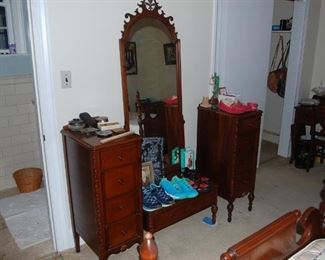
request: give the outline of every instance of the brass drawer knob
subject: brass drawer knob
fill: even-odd
[[[117,181],[120,185],[124,185],[125,183],[126,182],[122,179],[118,179],[118,181]]]

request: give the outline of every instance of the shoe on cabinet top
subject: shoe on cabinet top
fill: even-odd
[[[179,186],[183,191],[186,195],[187,198],[193,198],[197,196],[198,196],[198,191],[193,188],[185,179],[174,176],[171,181],[172,185],[175,186]]]
[[[175,202],[173,198],[167,194],[166,193],[162,186],[158,186],[155,184],[151,184],[150,186],[151,192],[157,199],[163,207],[166,207],[174,204]]]
[[[142,187],[143,203],[143,209],[146,211],[153,211],[158,209],[161,208],[162,205],[161,204],[156,197],[156,196],[153,195],[149,187],[149,186],[145,187]]]
[[[179,185],[174,185],[166,178],[162,178],[160,182],[160,186],[163,187],[164,190],[166,194],[167,194],[171,197],[176,200],[186,199],[187,197],[187,195]]]

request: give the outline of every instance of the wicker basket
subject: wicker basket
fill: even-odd
[[[14,178],[18,188],[21,193],[25,193],[34,191],[40,188],[40,187],[42,180],[42,170],[39,168],[24,168],[14,172],[13,175]]]

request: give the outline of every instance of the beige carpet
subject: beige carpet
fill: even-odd
[[[258,171],[256,185],[255,199],[252,212],[247,211],[248,201],[247,197],[237,199],[234,204],[233,219],[231,223],[227,223],[227,203],[224,199],[219,199],[218,204],[218,225],[215,227],[210,227],[201,223],[203,217],[210,216],[210,210],[205,210],[193,216],[175,224],[155,234],[156,239],[159,249],[159,259],[164,260],[198,260],[196,259],[212,260],[219,259],[221,253],[233,244],[265,225],[271,222],[281,215],[296,208],[303,210],[310,206],[318,206],[320,199],[319,192],[322,188],[322,181],[325,177],[325,165],[317,165],[306,174],[306,171],[297,169],[285,159],[278,158],[261,165]],[[81,253],[76,254],[73,249],[66,251],[62,255],[65,260],[70,259],[81,259],[88,260],[97,259],[94,253],[85,245],[81,248]],[[138,259],[135,245],[130,249],[117,255],[110,256],[109,260],[125,260]]]
[[[273,143],[263,140],[261,144],[261,151],[262,151],[260,155],[260,164],[263,164],[269,162],[269,161],[277,158],[279,156],[277,155],[278,145],[274,143]]]
[[[155,234],[156,239],[159,249],[159,260],[194,260],[201,259],[205,260],[219,259],[221,253],[229,247],[243,238],[265,225],[271,222],[281,215],[296,208],[303,210],[310,206],[318,206],[320,201],[319,192],[322,187],[322,180],[325,179],[325,164],[321,165],[317,165],[308,173],[303,170],[297,169],[285,159],[281,158],[275,158],[261,165],[258,171],[256,183],[255,199],[252,212],[248,212],[247,208],[248,204],[247,198],[241,198],[236,200],[234,204],[233,221],[230,223],[227,222],[227,202],[220,198],[218,202],[218,226],[212,227],[202,224],[202,218],[206,216],[210,216],[210,209],[205,210],[193,216],[175,224]],[[0,259],[12,260],[23,259],[57,259],[72,260],[76,259],[91,260],[99,259],[86,245],[83,245],[80,253],[75,253],[73,248],[61,253],[61,256],[55,257],[45,256],[50,254],[48,242],[33,249],[20,250],[12,244],[12,240],[8,235],[7,229],[3,226],[1,231],[1,220],[0,223]],[[108,260],[138,260],[136,245],[120,254],[110,256]]]

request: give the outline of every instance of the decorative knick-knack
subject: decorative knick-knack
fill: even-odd
[[[218,106],[218,100],[219,88],[220,78],[215,72],[211,77],[210,84],[213,85],[212,98],[211,96],[210,102],[212,106],[213,109],[216,109]]]
[[[201,107],[210,108],[211,106],[210,101],[209,103],[209,98],[208,97],[204,97],[203,96],[202,101],[200,104]]]
[[[152,234],[150,232],[146,232],[144,236],[143,242],[141,243],[139,251],[140,256],[140,260],[157,260],[158,258],[158,249],[155,241]]]

